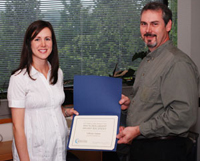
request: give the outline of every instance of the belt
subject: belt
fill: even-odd
[[[162,137],[158,137],[148,138],[151,140],[169,140],[181,138],[178,136],[160,136]]]
[[[135,140],[169,140],[181,138],[182,137],[176,136],[161,136],[159,137],[147,138],[143,137],[139,137]]]

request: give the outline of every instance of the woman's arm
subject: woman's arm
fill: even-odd
[[[11,108],[12,116],[13,127],[13,131],[14,135],[16,148],[20,159],[20,161],[30,161],[30,160],[27,147],[27,142],[24,129],[24,123],[25,109],[23,108]]]

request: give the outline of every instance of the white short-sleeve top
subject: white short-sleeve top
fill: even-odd
[[[58,70],[58,82],[54,85],[50,85],[49,81],[51,69],[49,70],[48,75],[46,80],[43,74],[39,72],[32,66],[30,73],[35,80],[31,79],[25,69],[19,73],[11,76],[8,89],[8,95],[9,107],[14,108],[25,108],[25,114],[24,123],[28,149],[29,155],[31,161],[66,161],[67,128],[66,121],[62,113],[61,105],[63,102],[65,97],[63,87],[63,73],[61,69]],[[17,152],[14,141],[13,142],[13,161],[19,161],[18,153]]]

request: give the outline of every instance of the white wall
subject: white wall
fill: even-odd
[[[200,72],[200,0],[178,0],[178,47],[190,56],[196,64]],[[194,131],[200,134],[200,109],[199,107],[198,113],[199,117],[196,125],[194,126],[193,131]],[[199,136],[198,143],[198,161],[200,161],[200,138]]]
[[[0,124],[0,133],[2,136],[3,137],[3,141],[8,141],[13,139],[13,136],[12,123],[7,123],[3,124]]]

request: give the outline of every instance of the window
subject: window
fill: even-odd
[[[139,19],[141,9],[149,0],[50,0],[1,0],[0,3],[0,81],[0,89],[7,89],[9,79],[11,71],[17,68],[19,64],[22,44],[25,31],[29,24],[36,20],[41,19],[46,20],[51,22],[55,31],[58,44],[59,55],[60,61],[60,65],[64,73],[64,79],[66,80],[73,79],[73,75],[102,75],[107,76],[112,73],[116,63],[118,63],[118,68],[121,69],[129,68],[136,69],[140,61],[141,60],[136,60],[133,64],[132,59],[134,53],[146,50],[143,42],[140,38],[139,24],[140,25]],[[176,1],[170,0],[169,3],[170,8],[173,8],[176,17]],[[173,39],[176,39],[176,30],[172,30]],[[176,28],[176,23],[174,27]]]

